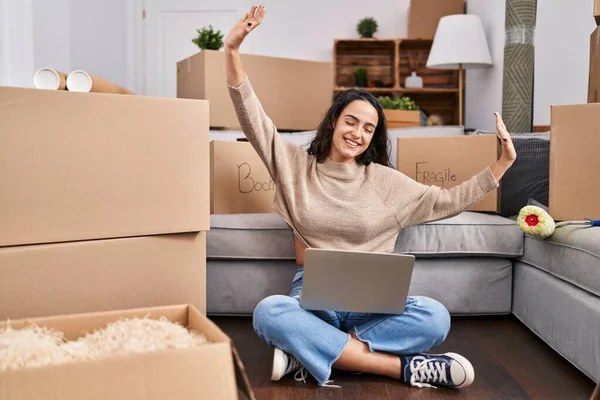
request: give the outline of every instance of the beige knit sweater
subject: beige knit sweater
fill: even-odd
[[[467,181],[450,189],[421,184],[394,169],[373,163],[367,165],[336,163],[329,159],[321,163],[299,146],[281,138],[271,119],[266,115],[247,77],[238,87],[227,86],[242,129],[244,133],[265,164],[276,185],[273,209],[285,220],[307,247],[380,252],[392,252],[400,229],[413,225],[449,217],[458,214],[480,200],[484,195],[498,186],[498,182],[488,167]]]

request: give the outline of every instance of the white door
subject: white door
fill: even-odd
[[[151,96],[176,97],[177,78],[176,73],[176,63],[200,51],[198,47],[190,40],[198,35],[196,30],[206,26],[212,25],[214,30],[221,30],[225,38],[231,28],[250,8],[252,4],[249,0],[144,0],[145,17],[143,22],[144,48],[144,94]],[[251,39],[244,46],[244,52],[250,52],[251,46]]]

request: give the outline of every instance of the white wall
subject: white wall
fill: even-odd
[[[256,54],[323,61],[331,61],[333,54],[333,41],[337,38],[357,38],[356,24],[364,17],[374,17],[378,23],[378,30],[374,36],[378,38],[397,38],[406,36],[407,30],[409,0],[369,0],[366,8],[364,0],[345,0],[344,2],[323,0],[304,0],[300,2],[288,0],[270,0],[262,3],[267,9],[267,14],[263,23],[256,31],[252,32],[256,37],[252,44],[252,52]]]
[[[504,49],[505,15],[505,0],[467,0],[467,13],[477,15],[481,17],[494,65],[492,67],[467,70],[465,74],[465,127],[470,128],[489,130],[495,129],[493,111],[502,112],[503,67]]]
[[[33,26],[34,66],[35,70],[45,67],[53,68],[66,73],[70,72],[70,28],[69,24],[70,16],[69,0],[32,0]]]
[[[550,125],[550,105],[587,103],[590,35],[596,27],[593,15],[593,8],[594,0],[538,0],[535,46],[534,118],[534,125]]]
[[[2,29],[0,32],[4,39],[2,49],[3,53],[2,55],[6,62],[4,70],[4,77],[5,83],[12,86],[31,87],[34,68],[33,33],[32,4],[30,0],[2,0]]]
[[[6,53],[7,39],[6,28],[7,22],[5,21],[5,17],[6,13],[4,12],[5,4],[5,0],[0,0],[0,85],[8,85],[8,58]]]
[[[136,78],[134,64],[135,59],[129,50],[133,44],[134,15],[136,0],[0,0],[0,83],[30,87],[35,68],[53,66],[67,70],[84,69],[126,87],[132,86]],[[357,37],[355,26],[359,19],[366,16],[375,16],[380,26],[377,37],[403,37],[406,33],[409,0],[370,0],[368,9],[364,7],[364,1],[348,0],[341,8],[339,2],[307,0],[297,9],[298,3],[290,0],[269,0],[264,2],[268,9],[267,18],[255,35],[251,52],[258,54],[317,60],[331,60],[333,38]],[[589,36],[595,27],[592,15],[593,0],[539,0],[538,4],[535,49],[534,125],[546,125],[550,123],[550,104],[582,103],[586,102],[589,55]],[[501,110],[502,92],[505,0],[467,0],[468,12],[480,15],[483,20],[495,66],[489,69],[466,71],[465,123],[468,127],[494,130],[492,112]]]
[[[70,7],[70,66],[72,70],[82,69],[122,86],[127,86],[127,35],[126,30],[132,28],[133,23],[127,20],[128,3],[133,0],[68,0]],[[54,2],[58,0],[50,0]]]
[[[595,27],[593,16],[593,0],[538,0],[535,36],[534,105],[534,125],[550,125],[550,105],[586,103],[589,66],[589,37]],[[487,70],[467,71],[465,118],[465,122],[468,127],[489,130],[495,130],[492,113],[497,110],[501,112],[505,23],[505,0],[467,0],[467,12],[479,15],[483,21],[493,60],[495,65]]]

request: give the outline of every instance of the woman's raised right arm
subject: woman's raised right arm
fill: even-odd
[[[253,6],[250,11],[241,18],[231,30],[225,39],[224,44],[226,71],[228,85],[234,87],[238,87],[245,81],[246,76],[239,53],[240,47],[247,35],[259,25],[264,17],[266,10],[263,6]]]
[[[259,155],[275,182],[278,184],[283,175],[289,174],[298,157],[306,156],[305,152],[297,145],[282,139],[272,121],[265,112],[251,85],[242,65],[239,49],[247,34],[257,27],[263,19],[266,11],[263,6],[253,6],[249,13],[245,14],[232,29],[225,40],[225,58],[227,81],[230,96],[241,128],[247,138]]]

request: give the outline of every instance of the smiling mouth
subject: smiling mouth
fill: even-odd
[[[345,143],[349,145],[351,147],[358,147],[360,145],[359,143],[355,141],[350,139],[344,138]]]

